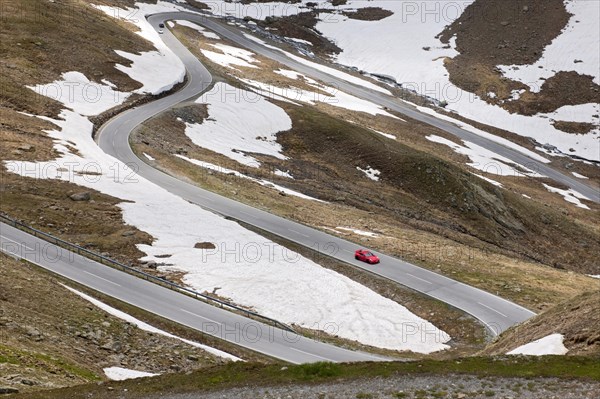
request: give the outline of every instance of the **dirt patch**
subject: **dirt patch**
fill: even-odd
[[[534,93],[528,90],[521,94],[518,101],[507,101],[503,104],[504,108],[512,112],[516,112],[523,115],[534,115],[538,113],[547,113],[552,112],[564,105],[575,105],[600,102],[600,86],[594,83],[592,76],[581,75],[576,72],[567,72],[561,71],[546,80],[542,86],[539,93]]]
[[[576,296],[550,309],[518,326],[506,331],[492,344],[481,353],[485,355],[501,355],[520,346],[555,333],[564,334],[564,344],[569,350],[568,355],[583,356],[600,356],[600,291],[596,290]]]
[[[215,249],[216,247],[213,243],[207,242],[200,242],[195,244],[194,248],[199,249]]]
[[[575,105],[600,101],[600,87],[592,82],[593,77],[579,74],[575,72],[560,72],[546,81],[537,93],[522,83],[505,78],[496,65],[531,65],[541,58],[544,50],[561,32],[568,22],[570,17],[562,0],[543,0],[513,1],[509,4],[500,0],[483,1],[478,0],[466,8],[463,14],[442,32],[438,37],[446,44],[456,34],[456,46],[460,54],[451,60],[446,60],[445,64],[450,74],[450,81],[461,89],[474,93],[489,103],[498,105],[509,111],[527,115],[533,115],[540,112],[551,112],[565,105]],[[513,98],[513,91],[523,91],[518,99]],[[494,93],[493,97],[487,94]]]
[[[544,48],[552,42],[561,32],[569,20],[570,16],[562,0],[518,0],[507,3],[501,0],[476,0],[464,10],[463,14],[444,30],[439,36],[441,41],[448,44],[452,36],[456,35],[456,46],[462,57],[473,57],[488,65],[519,65],[532,64],[540,58]]]
[[[360,8],[353,12],[344,12],[343,14],[349,18],[358,20],[371,21],[378,21],[393,15],[393,12],[383,9],[379,7],[366,7],[364,8]]]
[[[294,15],[282,17],[266,17],[263,21],[257,20],[255,21],[260,27],[268,30],[277,35],[287,37],[301,39],[312,43],[311,51],[322,54],[336,54],[342,51],[332,42],[327,39],[315,28],[318,21],[318,11],[311,11],[309,12],[304,12]]]
[[[194,7],[200,10],[210,10],[211,7],[208,5],[206,3],[195,0],[186,0],[187,3],[193,7]]]
[[[590,132],[598,126],[590,123],[576,122],[556,121],[552,124],[555,128],[568,133],[579,134],[585,134]]]

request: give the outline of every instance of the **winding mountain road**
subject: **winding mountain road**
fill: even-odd
[[[482,322],[492,334],[497,335],[508,328],[533,316],[533,312],[499,297],[387,255],[381,255],[381,264],[369,267],[353,258],[356,244],[213,193],[177,179],[150,166],[136,156],[129,145],[129,135],[136,127],[149,118],[182,102],[193,99],[208,88],[213,80],[210,73],[194,55],[176,39],[170,31],[165,29],[161,39],[183,62],[188,72],[188,83],[178,92],[120,114],[101,127],[97,134],[98,143],[102,150],[129,165],[134,165],[138,174],[178,196],[207,210],[244,222],[301,245],[318,250],[337,259],[372,272],[440,300],[470,314]],[[379,100],[375,96],[380,93],[356,86],[292,60],[277,51],[273,51],[234,32],[230,28],[201,15],[190,13],[176,12],[156,14],[148,17],[149,22],[158,30],[158,25],[169,20],[186,20],[197,23],[241,45],[308,75],[328,82],[334,79],[340,88],[356,95],[363,93],[370,100]],[[386,96],[387,105],[391,108],[396,102]]]
[[[182,181],[153,168],[138,158],[130,148],[128,140],[130,133],[144,121],[182,102],[195,98],[210,86],[212,78],[208,70],[166,29],[161,38],[183,62],[187,70],[188,82],[182,89],[170,95],[124,112],[109,121],[99,129],[97,136],[99,146],[107,153],[136,168],[139,175],[175,194],[210,211],[241,221],[397,282],[467,312],[482,322],[492,334],[496,335],[508,328],[535,315],[523,307],[486,292],[386,255],[381,255],[381,265],[368,266],[355,260],[353,255],[356,244],[218,195]],[[215,307],[69,252],[0,222],[0,245],[2,251],[32,262],[93,289],[174,321],[270,356],[294,363],[322,361],[352,361],[383,360],[378,356],[344,349],[302,337]],[[247,38],[230,27],[198,14],[179,12],[150,15],[148,19],[157,30],[159,23],[174,19],[183,19],[197,23],[240,45],[314,78],[333,84],[341,90],[440,128],[528,166],[537,162],[538,171],[569,186],[598,202],[598,193],[591,188],[513,150],[463,130],[456,126],[421,113],[412,107],[382,93],[349,83],[286,57],[283,53],[269,49]]]

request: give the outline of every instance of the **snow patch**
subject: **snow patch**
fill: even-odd
[[[239,48],[219,43],[210,45],[222,52],[219,53],[203,49],[201,49],[202,54],[208,58],[213,62],[229,68],[236,69],[231,65],[235,65],[250,68],[259,68],[252,63],[259,62],[254,58],[255,54],[249,51]]]
[[[369,166],[368,165],[366,169],[359,168],[361,167],[356,167],[356,169],[362,172],[366,175],[367,178],[374,181],[379,181],[381,172],[378,170],[374,169]]]
[[[63,104],[79,114],[88,116],[92,115],[96,115],[121,104],[132,94],[114,90],[115,86],[110,82],[103,80],[104,85],[92,82],[82,73],[73,71],[61,74],[60,80],[47,84],[31,86],[26,86],[40,95],[51,98]]]
[[[194,123],[186,123],[185,133],[196,145],[221,154],[246,166],[259,167],[261,163],[250,154],[255,153],[272,156],[279,159],[288,159],[281,153],[282,147],[276,140],[277,133],[291,129],[292,121],[283,109],[269,102],[262,96],[252,92],[236,88],[225,83],[219,81],[210,91],[203,94],[195,103],[208,104],[208,111],[209,117],[200,124]]]
[[[561,195],[566,201],[575,205],[580,208],[587,209],[591,209],[587,205],[583,204],[580,199],[588,200],[590,199],[583,195],[572,189],[566,190],[561,189],[550,186],[546,184],[543,184],[546,189],[552,193],[556,193]]]
[[[153,377],[161,374],[158,374],[140,371],[119,367],[109,367],[103,369],[105,374],[110,380],[115,381],[121,381],[131,379],[141,378],[146,377]]]
[[[322,85],[316,81],[301,74],[297,75],[303,77],[308,85],[315,87],[318,91],[313,92],[295,87],[289,87],[285,88],[271,85],[250,79],[238,79],[242,82],[245,83],[268,98],[277,99],[287,99],[294,103],[301,102],[313,105],[317,103],[322,103],[341,108],[375,115],[379,114],[397,119],[394,115],[388,113],[381,107],[369,101],[363,100],[331,87]]]
[[[141,54],[134,54],[119,50],[116,53],[132,62],[132,66],[116,65],[116,68],[142,84],[142,87],[134,92],[155,95],[168,90],[178,83],[182,82],[185,76],[185,67],[181,61],[164,43],[158,33],[145,17],[147,15],[163,12],[180,11],[184,8],[171,3],[160,1],[155,4],[137,2],[134,8],[121,8],[110,6],[93,5],[98,9],[110,16],[133,24],[140,30],[136,33],[153,44],[157,51],[142,52]]]
[[[476,176],[494,185],[495,186],[499,187],[503,187],[502,183],[498,182],[494,180],[478,174],[473,174]]]
[[[391,92],[379,86],[360,78],[334,68],[329,67],[303,58],[290,53],[277,47],[269,45],[263,41],[251,35],[244,34],[245,37],[251,40],[259,43],[268,48],[281,52],[289,58],[317,70],[344,80],[353,84],[386,94],[391,95]]]
[[[373,131],[389,139],[395,140],[398,138],[394,135],[382,132],[377,130],[371,129]]]
[[[289,170],[284,172],[285,171],[278,170],[276,169],[274,173],[276,173],[274,174],[281,177],[285,177],[290,179],[294,179],[292,175],[290,174]]]
[[[275,73],[291,79],[295,80],[299,78],[300,77],[304,77],[304,75],[298,72],[292,70],[280,69],[273,72]]]
[[[463,141],[463,145],[456,144],[452,141],[442,137],[434,135],[426,136],[427,140],[448,146],[458,153],[467,156],[472,162],[467,164],[476,169],[492,174],[503,176],[513,176],[520,177],[524,176],[537,177],[543,176],[529,169],[522,165],[517,165],[513,168],[514,162],[482,147],[467,141]]]
[[[378,237],[378,234],[372,232],[355,229],[351,228],[341,227],[336,227],[337,230],[348,231],[358,235],[374,238]]]
[[[534,152],[511,141],[476,128],[459,120],[450,117],[446,115],[435,112],[432,108],[417,106],[417,109],[421,112],[434,116],[439,119],[447,121],[455,124],[461,128],[486,138],[497,143],[510,148],[519,152],[537,161],[544,163],[550,163],[550,160]]]
[[[569,350],[563,345],[564,336],[561,334],[552,334],[545,337],[519,347],[507,353],[509,355],[530,355],[534,356],[553,355],[565,355]]]
[[[587,179],[585,180],[589,179],[589,178],[576,172],[572,172],[572,175],[577,178],[582,179]]]
[[[221,38],[216,33],[209,31],[208,31],[203,27],[195,23],[185,20],[176,20],[175,22],[179,25],[191,28],[195,30],[201,34],[205,37],[211,39],[220,40]]]
[[[283,193],[305,199],[326,203],[326,202],[299,192],[276,184],[270,181],[262,179],[256,179],[237,171],[219,166],[211,163],[189,158],[182,155],[176,154],[176,157],[187,161],[197,166],[220,173],[235,176],[244,179],[250,180],[266,187],[271,188]],[[291,177],[291,176],[280,171],[276,171],[275,173],[287,177]]]
[[[150,161],[155,161],[155,159],[151,156],[148,154],[144,152],[143,155]]]
[[[313,44],[309,41],[301,39],[291,37],[287,38],[289,39],[297,43],[298,43],[306,45],[313,46]]]

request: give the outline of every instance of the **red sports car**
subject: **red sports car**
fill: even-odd
[[[380,261],[379,257],[378,257],[371,252],[367,250],[360,249],[355,251],[355,259],[358,260],[371,264],[376,264],[380,262]]]

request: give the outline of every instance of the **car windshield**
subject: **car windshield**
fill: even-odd
[[[370,252],[364,252],[364,255],[369,257],[374,256],[374,254]]]

